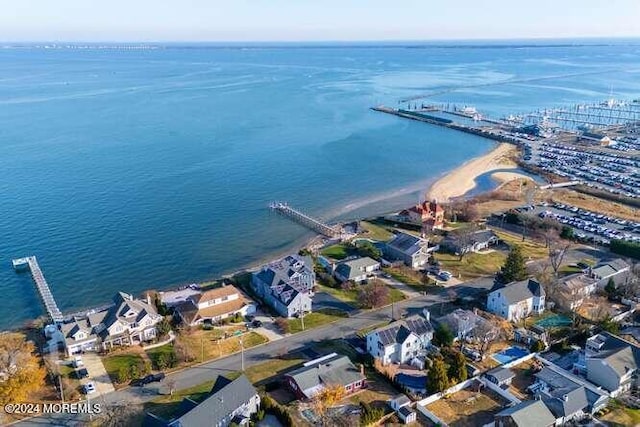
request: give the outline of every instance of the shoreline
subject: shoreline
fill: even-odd
[[[453,199],[464,196],[466,194],[477,186],[476,179],[480,176],[487,173],[500,170],[491,177],[499,182],[498,186],[514,179],[522,178],[531,179],[530,177],[515,171],[518,167],[513,158],[518,154],[518,149],[515,145],[507,143],[499,143],[489,152],[483,155],[470,160],[453,170],[445,174],[438,179],[426,190],[426,200],[436,200],[440,202],[449,202]],[[504,169],[513,169],[514,172],[505,172]]]

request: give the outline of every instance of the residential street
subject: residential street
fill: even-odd
[[[352,313],[351,317],[310,330],[291,335],[244,351],[245,368],[264,362],[281,354],[290,353],[322,340],[345,338],[364,328],[380,323],[391,318],[392,307],[388,306],[377,310]],[[218,375],[241,370],[241,354],[236,354],[167,375],[164,383],[174,380],[176,389],[188,388],[216,378]],[[448,300],[449,289],[456,289],[459,298],[473,297],[492,287],[493,281],[490,277],[464,283],[441,290],[436,294],[421,295],[395,304],[393,308],[397,318],[403,312],[410,314],[420,313],[424,307],[431,307]],[[94,403],[101,402],[107,405],[126,405],[150,401],[157,397],[158,389],[162,384],[156,384],[146,387],[131,387],[91,398]],[[18,423],[22,426],[65,425],[77,425],[83,421],[82,416],[70,415],[54,415],[37,417]]]

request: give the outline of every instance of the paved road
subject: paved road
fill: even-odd
[[[290,352],[295,351],[324,340],[346,338],[359,330],[391,319],[392,307],[388,306],[377,310],[355,312],[352,316],[327,325],[285,337],[279,340],[246,350],[244,354],[245,367],[249,367]],[[168,375],[164,382],[171,381],[175,382],[175,389],[188,388],[216,378],[218,375],[241,370],[241,354],[236,354],[177,372]],[[481,295],[493,285],[492,278],[485,278],[446,288],[437,293],[423,295],[394,304],[395,315],[405,312],[409,314],[421,313],[423,309],[448,300],[448,289],[455,288],[459,297],[472,297]],[[94,403],[100,402],[106,405],[126,405],[145,402],[155,399],[163,384],[155,384],[145,387],[131,387],[91,398]],[[62,425],[80,425],[83,421],[82,416],[61,416],[37,417],[18,423],[22,426]]]

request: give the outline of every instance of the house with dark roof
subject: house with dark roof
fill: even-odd
[[[502,367],[498,367],[486,372],[485,376],[487,380],[501,387],[508,387],[511,383],[515,375],[513,371],[507,368]]]
[[[414,269],[419,269],[425,266],[430,256],[429,251],[428,240],[410,234],[399,232],[395,236],[391,241],[385,243],[383,252],[385,257],[392,261],[401,261],[406,265]]]
[[[311,312],[312,308],[313,288],[315,284],[315,273],[313,269],[313,261],[310,256],[290,255],[282,259],[264,266],[260,271],[253,273],[251,283],[252,288],[260,298],[282,316],[289,318],[305,313]]]
[[[472,311],[458,308],[452,312],[435,320],[437,324],[443,324],[447,326],[454,335],[454,340],[477,341],[482,341],[486,339],[493,340],[499,331],[491,322]]]
[[[516,321],[527,317],[533,314],[540,314],[544,311],[545,305],[545,292],[540,283],[533,279],[528,279],[523,281],[513,282],[498,288],[489,293],[487,297],[487,310],[510,321]]]
[[[589,275],[594,279],[597,280],[597,287],[603,290],[611,278],[617,286],[624,282],[630,271],[631,267],[628,263],[621,259],[618,258],[602,262],[588,270]]]
[[[157,311],[147,295],[147,300],[137,300],[132,295],[120,292],[113,297],[113,304],[108,310],[90,314],[85,317],[76,319],[71,322],[61,324],[61,331],[65,339],[66,350],[69,355],[88,350],[94,350],[112,348],[116,346],[127,346],[150,341],[157,337],[157,331],[156,326],[163,318]]]
[[[394,410],[398,418],[405,424],[409,424],[415,422],[417,418],[417,414],[411,407],[411,400],[407,396],[403,394],[398,394],[388,401],[388,405]]]
[[[499,237],[491,230],[479,230],[470,234],[457,234],[454,232],[448,234],[440,244],[440,249],[456,254],[463,254],[482,251],[498,244],[499,242]]]
[[[631,389],[639,384],[640,347],[635,344],[607,332],[603,332],[588,339],[585,349],[585,360],[587,379],[593,383],[607,390],[614,397]]]
[[[421,368],[425,367],[423,357],[427,348],[431,345],[431,341],[433,337],[433,328],[430,322],[427,310],[425,316],[415,315],[393,322],[383,327],[373,330],[366,335],[367,351],[375,358],[380,359],[383,364],[395,363],[404,364],[411,363]]]
[[[242,375],[233,381],[223,376],[219,376],[208,396],[199,403],[188,398],[183,400],[173,417],[169,419],[165,419],[150,412],[146,413],[142,426],[149,427],[200,427],[204,426],[219,427],[226,427],[232,425],[248,425],[251,415],[258,411],[260,403],[260,398],[256,390],[246,377]]]
[[[256,308],[254,303],[242,294],[238,289],[231,285],[225,285],[218,288],[212,289],[189,296],[186,301],[179,304],[175,307],[175,312],[177,316],[184,324],[192,326],[205,323],[215,323],[227,317],[233,316],[237,313],[243,316],[249,315],[255,313]]]
[[[337,280],[345,282],[348,281],[352,281],[357,283],[365,281],[376,271],[380,269],[380,263],[377,261],[369,257],[358,258],[349,260],[338,263],[335,269],[334,274]]]
[[[324,389],[329,387],[342,386],[347,394],[352,393],[366,386],[366,377],[362,369],[356,368],[347,356],[332,353],[304,363],[303,366],[284,375],[285,380],[288,386],[299,399],[311,399]]]
[[[495,427],[550,427],[555,425],[556,419],[547,406],[541,400],[531,400],[521,402],[498,413],[495,417]]]

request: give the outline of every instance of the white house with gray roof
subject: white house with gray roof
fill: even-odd
[[[260,404],[260,398],[256,390],[244,374],[236,379],[232,380],[220,375],[217,379],[207,398],[199,403],[186,397],[177,409],[177,413],[170,419],[164,419],[151,413],[147,413],[143,422],[143,427],[200,427],[204,426],[219,427],[227,427],[231,425],[248,425],[252,414],[258,411]]]
[[[594,267],[589,269],[589,275],[593,278],[598,281],[597,284],[599,288],[603,289],[608,283],[609,279],[613,279],[616,285],[617,286],[623,283],[631,269],[630,265],[621,259],[618,258],[603,262]]]
[[[380,263],[377,261],[369,257],[362,257],[338,263],[335,269],[334,274],[336,278],[341,281],[352,281],[357,283],[365,281],[376,271],[380,269]]]
[[[311,399],[326,388],[340,385],[344,388],[346,395],[355,392],[366,386],[366,377],[362,369],[356,368],[347,356],[332,353],[308,362],[304,363],[303,366],[288,373],[284,377],[288,385],[294,393],[300,399]]]
[[[510,283],[489,293],[487,299],[487,310],[510,321],[516,321],[527,317],[533,314],[541,314],[545,308],[545,292],[540,283],[533,279],[528,279],[523,281]]]
[[[418,269],[422,268],[426,265],[430,255],[429,253],[428,240],[410,234],[398,232],[392,240],[386,243],[384,247],[384,257],[392,261],[401,261],[408,266],[414,269]]]
[[[70,355],[78,352],[111,348],[115,346],[125,346],[137,344],[153,340],[157,335],[156,325],[163,319],[149,299],[145,300],[137,300],[132,295],[120,292],[113,297],[113,305],[108,309],[61,325],[61,331],[64,336],[66,351]]]
[[[628,391],[639,383],[640,347],[628,341],[607,332],[603,332],[588,339],[585,348],[585,362],[587,379],[593,383],[609,391],[612,397]]]
[[[401,320],[395,321],[386,326],[374,330],[366,335],[367,351],[375,358],[379,358],[384,365],[392,363],[406,364],[412,363],[423,366],[423,362],[419,357],[424,355],[427,348],[431,345],[431,341],[433,337],[433,328],[429,320],[428,310],[425,316],[417,315],[411,316]]]
[[[315,273],[313,269],[313,260],[308,256],[290,255],[282,259],[264,266],[260,271],[253,273],[251,284],[253,289],[260,298],[282,316],[289,318],[304,313],[311,312],[312,306],[313,288],[315,284]]]

